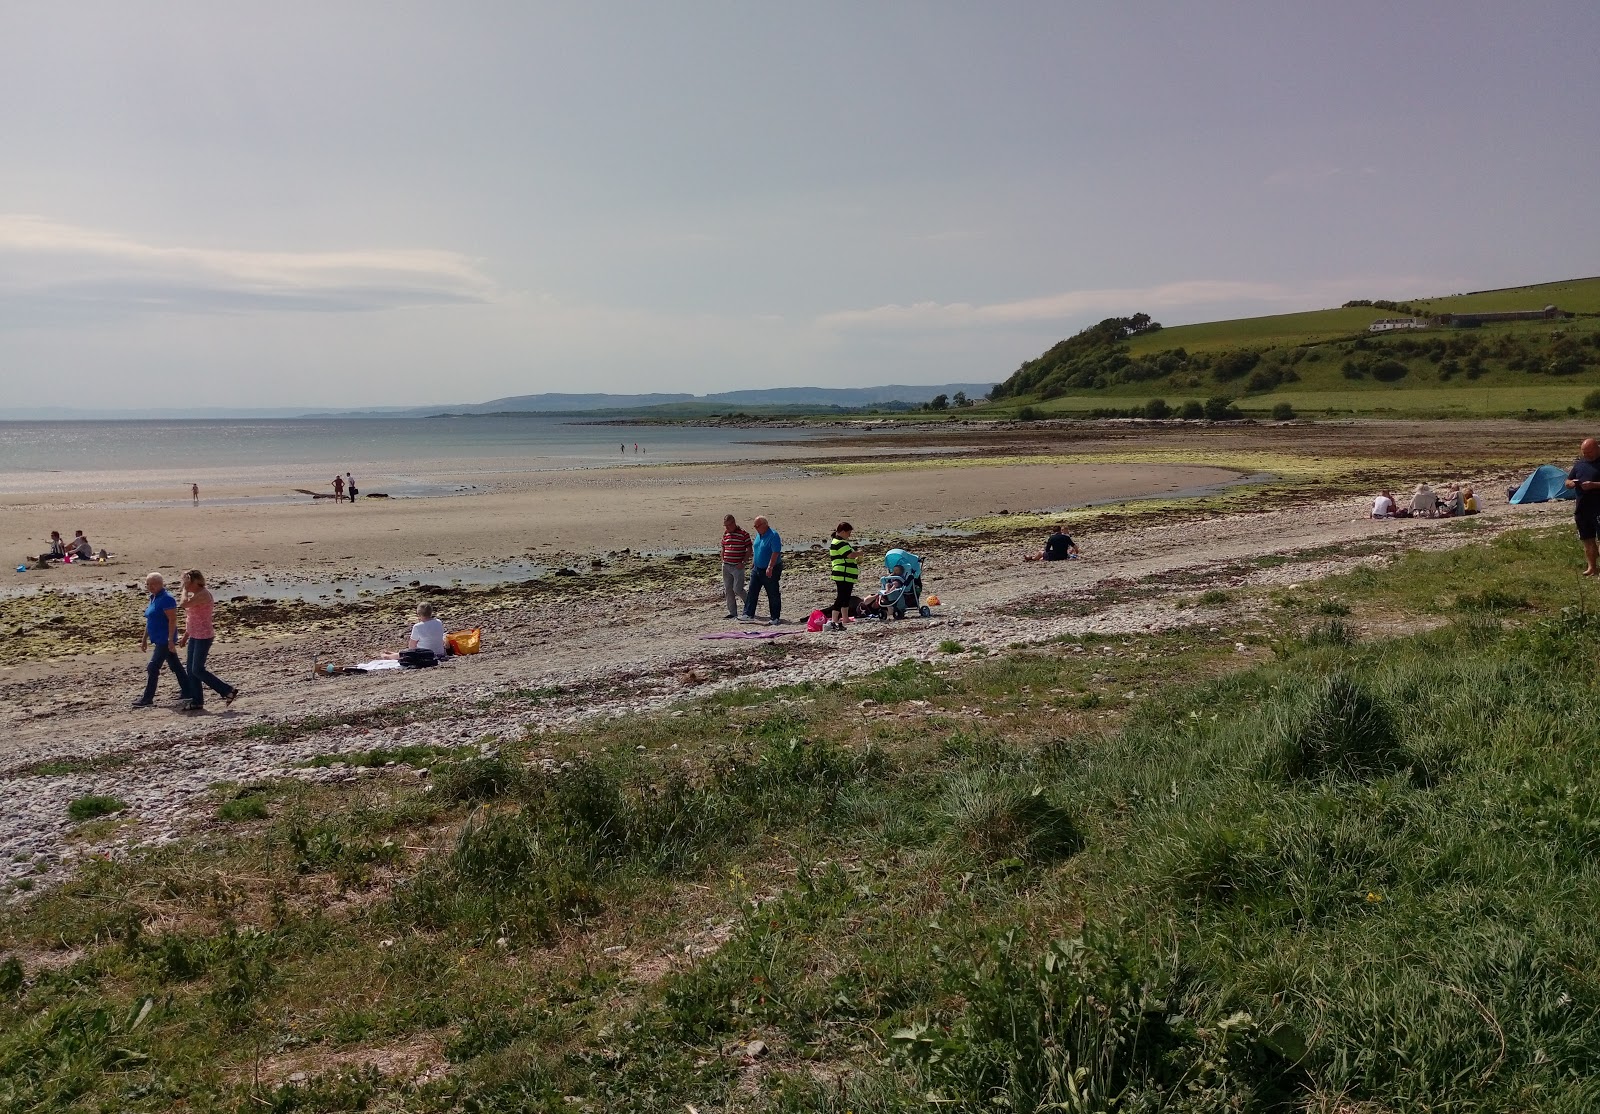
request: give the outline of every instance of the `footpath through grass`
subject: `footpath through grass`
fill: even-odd
[[[1558,533],[1518,534],[1270,595],[1230,595],[1235,623],[1147,637],[1070,641],[983,658],[952,646],[936,665],[909,662],[852,683],[724,694],[677,710],[448,754],[412,753],[350,788],[289,782],[220,792],[213,830],[135,861],[95,863],[74,882],[11,911],[0,931],[0,1110],[807,1111],[1583,1111],[1600,1109],[1600,689],[1600,613],[1575,575],[1574,542]]]

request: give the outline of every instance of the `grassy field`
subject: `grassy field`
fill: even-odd
[[[1505,1111],[1577,1114],[1600,1106],[1600,724],[1595,718],[1600,621],[1566,532],[1522,533],[1268,594],[1209,591],[1197,602],[1234,617],[1182,632],[972,654],[953,637],[940,664],[907,663],[848,684],[743,691],[576,731],[410,756],[352,784],[218,787],[218,821],[198,837],[127,862],[99,862],[0,921],[0,1103],[14,1111],[927,1111]]]
[[[1129,347],[1135,356],[1183,347],[1191,351],[1209,351],[1232,348],[1314,344],[1365,331],[1373,320],[1400,315],[1371,307],[1352,307],[1176,326],[1133,338]],[[1600,277],[1441,297],[1398,299],[1426,314],[1449,312],[1486,312],[1542,308],[1551,303],[1566,311],[1587,314],[1600,313]]]

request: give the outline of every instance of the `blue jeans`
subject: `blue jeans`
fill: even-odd
[[[208,686],[217,693],[225,697],[232,694],[233,687],[218,678],[207,669],[206,663],[214,638],[190,638],[187,642],[187,671],[192,689],[191,698],[196,708],[203,707],[204,687]]]
[[[145,704],[153,701],[163,666],[170,668],[180,687],[180,693],[187,700],[191,695],[191,681],[176,653],[166,643],[152,644],[152,652],[147,667],[147,683],[142,699]]]
[[[749,585],[746,593],[744,615],[750,618],[754,617],[760,593],[764,587],[767,594],[771,619],[776,620],[781,617],[781,597],[779,581],[783,570],[782,560],[776,562],[770,575],[764,566],[753,568]]]

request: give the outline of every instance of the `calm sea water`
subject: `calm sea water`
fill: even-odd
[[[726,460],[801,454],[760,447],[764,443],[810,439],[824,431],[799,428],[737,429],[720,427],[583,425],[557,417],[533,415],[484,415],[442,418],[0,422],[0,493],[58,490],[138,488],[193,479],[204,483],[272,483],[302,479],[302,486],[321,488],[334,472],[352,471],[359,480],[402,477],[418,486],[444,471],[453,475],[649,463]]]

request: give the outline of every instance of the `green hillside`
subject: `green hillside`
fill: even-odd
[[[1227,397],[1241,412],[1400,413],[1415,416],[1467,416],[1565,412],[1581,408],[1600,382],[1600,277],[1431,298],[1163,328],[1145,315],[1108,319],[1060,342],[1025,364],[992,391],[990,410],[1010,409],[1035,415],[1132,413],[1158,398],[1176,409],[1186,403]],[[1383,317],[1541,309],[1551,303],[1570,317],[1370,334],[1366,326]],[[1150,416],[1162,416],[1160,403],[1151,405]]]
[[[1255,345],[1311,344],[1363,331],[1373,320],[1396,314],[1368,306],[1363,306],[1209,322],[1166,328],[1131,339],[1130,353],[1137,356],[1182,347],[1194,352]],[[1549,303],[1578,314],[1600,313],[1600,277],[1596,277],[1430,298],[1412,298],[1405,303],[1423,314],[1503,311],[1541,308]]]

